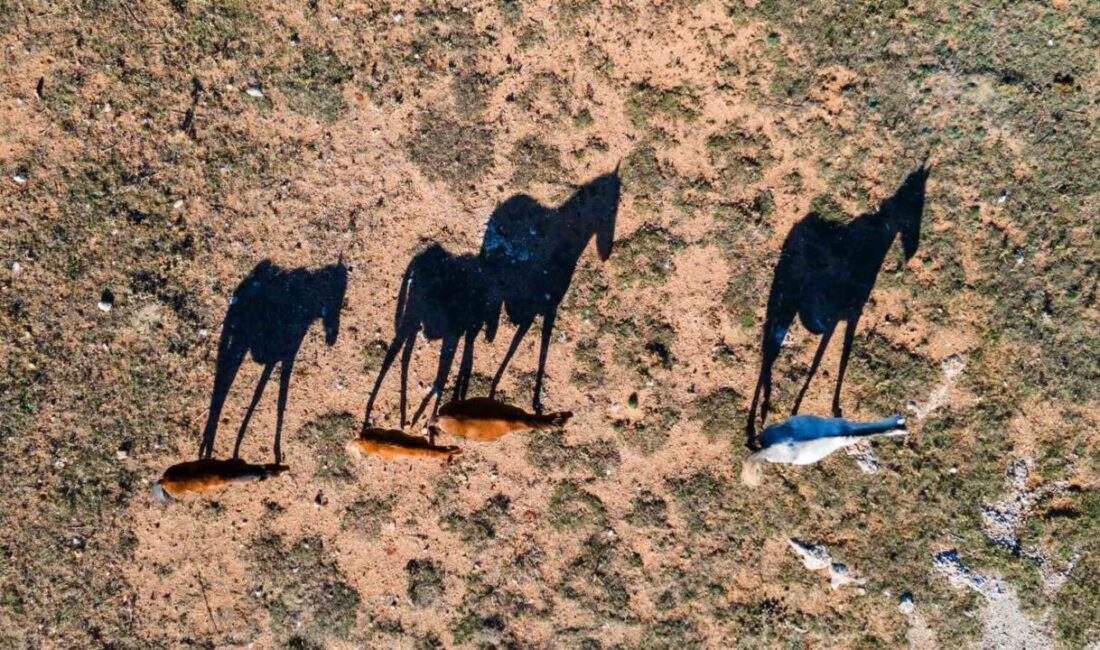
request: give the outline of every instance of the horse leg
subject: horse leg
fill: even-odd
[[[400,381],[400,422],[402,430],[405,427],[407,403],[407,388],[409,367],[416,340],[416,332],[414,331],[405,338],[402,351]]]
[[[838,375],[834,394],[832,410],[835,417],[842,417],[842,410],[840,404],[841,391],[850,355],[854,340],[854,336],[860,316],[860,314],[848,320],[846,326],[843,347],[838,371]]]
[[[494,377],[490,388],[489,397],[494,397],[498,385],[506,369],[517,349],[520,343],[534,322],[530,321],[519,324],[500,367]]]
[[[233,347],[227,346],[220,349],[217,360],[215,380],[207,419],[199,451],[199,458],[210,458],[213,452],[216,433],[223,407],[228,394],[247,352],[246,348],[242,346]]]
[[[756,428],[755,423],[759,401],[766,384],[770,386],[771,376],[771,369],[766,360],[762,361],[762,363],[756,386],[754,392],[747,421],[746,428],[747,447],[751,450],[756,450]],[[768,406],[767,399],[762,404],[762,419],[761,426],[766,418]]]
[[[283,360],[280,371],[279,391],[277,405],[277,417],[274,444],[274,456],[276,465],[280,465],[282,457],[281,450],[281,436],[287,402],[289,385],[292,373],[294,362],[293,358]]]
[[[371,393],[368,400],[363,428],[364,431],[368,428],[374,403],[381,386],[385,377],[393,363],[405,339],[396,334],[388,348]]]
[[[792,416],[797,414],[803,399],[813,378],[817,371],[829,342],[835,330],[836,324],[834,323],[827,328],[823,333],[808,373],[806,380],[797,396],[792,409]]]
[[[235,459],[239,457],[239,450],[248,424],[268,382],[273,371],[274,363],[267,363],[264,367],[260,378],[258,382],[250,404],[243,418],[239,429],[234,448],[233,457]]]
[[[412,423],[416,422],[423,413],[432,397],[436,398],[433,416],[437,411],[441,397],[452,366],[458,343],[458,336],[448,336],[443,339],[436,375],[430,390],[424,397],[412,419]]]
[[[473,370],[473,352],[477,335],[481,329],[471,329],[466,332],[463,344],[463,353],[457,378],[453,399],[457,400],[466,398],[467,393]]]
[[[544,314],[543,319],[539,358],[534,391],[533,406],[535,412],[541,414],[542,410],[541,395],[542,384],[544,378],[549,346],[556,318],[557,308],[555,307]]]

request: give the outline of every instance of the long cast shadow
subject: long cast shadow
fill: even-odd
[[[493,340],[496,328],[496,318],[492,319],[481,260],[474,255],[454,255],[435,242],[410,260],[402,279],[394,321],[394,337],[388,348],[368,402],[363,430],[370,428],[373,406],[384,379],[397,356],[401,352],[400,386],[400,406],[401,428],[406,424],[408,371],[417,336],[420,332],[429,341],[442,340],[437,373],[430,390],[417,409],[411,421],[417,421],[434,395],[436,399],[434,410],[438,407],[460,340],[464,343],[463,354],[455,390],[456,398],[464,396],[473,368],[473,354],[476,337],[485,328],[487,340]]]
[[[836,328],[841,321],[846,322],[844,340],[832,405],[833,415],[841,416],[841,391],[857,326],[885,258],[895,239],[900,235],[905,260],[911,259],[918,249],[929,166],[925,163],[907,177],[897,192],[874,213],[862,215],[847,223],[831,222],[812,212],[794,226],[785,241],[774,274],[768,301],[762,344],[762,363],[749,414],[747,428],[748,446],[755,449],[756,408],[760,408],[760,426],[765,423],[769,409],[772,385],[772,369],[796,314],[805,328],[821,338],[806,379],[793,405],[792,414],[796,413]]]
[[[613,172],[600,176],[581,187],[564,203],[556,208],[545,207],[526,195],[515,196],[499,206],[490,217],[479,253],[491,282],[490,296],[494,313],[504,311],[516,330],[505,356],[492,381],[490,397],[494,396],[499,382],[519,345],[538,317],[542,317],[540,349],[532,405],[541,414],[541,392],[550,341],[559,307],[570,285],[580,257],[590,241],[595,238],[600,260],[607,261],[612,253],[621,185],[618,165]]]
[[[337,341],[341,311],[347,284],[347,270],[342,261],[313,271],[301,268],[286,271],[267,259],[257,265],[235,289],[223,323],[218,349],[215,379],[208,417],[199,450],[199,459],[212,457],[218,424],[227,395],[246,356],[251,352],[252,360],[264,367],[247,410],[240,424],[232,458],[237,458],[249,422],[276,365],[281,364],[274,450],[275,464],[281,464],[281,434],[294,362],[306,334],[314,320],[322,320],[327,345],[332,346]]]
[[[442,342],[437,372],[433,384],[410,420],[415,423],[435,396],[432,416],[436,413],[460,343],[463,351],[454,389],[454,399],[465,399],[473,370],[475,340],[482,330],[490,343],[495,337],[502,310],[517,328],[504,359],[492,382],[492,395],[523,338],[538,316],[542,316],[542,337],[534,400],[535,409],[540,409],[540,395],[549,345],[558,308],[570,284],[581,254],[594,237],[602,260],[611,255],[620,190],[618,168],[612,173],[603,175],[580,187],[567,201],[557,208],[544,206],[527,195],[517,195],[504,202],[491,214],[478,255],[453,254],[434,242],[411,260],[402,279],[394,321],[394,333],[368,401],[363,429],[369,429],[374,403],[386,375],[401,353],[400,405],[401,427],[406,426],[408,369],[417,335]]]

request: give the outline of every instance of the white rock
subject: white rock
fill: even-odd
[[[97,304],[97,308],[102,311],[106,313],[106,312],[110,312],[112,308],[112,304],[108,302],[104,301],[99,301]]]
[[[915,610],[915,604],[913,598],[910,594],[903,594],[900,599],[898,607],[898,611],[904,615],[911,615]]]
[[[251,85],[244,90],[248,96],[255,98],[263,98],[265,95],[261,88],[257,85]]]
[[[26,184],[27,180],[26,176],[20,174],[16,174],[11,177],[13,181],[17,184],[21,185]]]
[[[22,267],[18,261],[12,263],[11,268],[12,274],[16,274],[20,273]]]

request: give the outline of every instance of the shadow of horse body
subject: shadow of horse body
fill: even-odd
[[[257,265],[234,291],[223,324],[218,348],[215,379],[208,416],[198,458],[211,458],[220,416],[229,391],[246,356],[250,353],[254,361],[264,367],[250,403],[240,425],[232,458],[237,458],[247,426],[276,365],[281,364],[274,450],[275,464],[281,464],[281,436],[290,380],[295,359],[307,332],[314,320],[322,319],[326,344],[331,347],[337,340],[340,318],[347,282],[347,270],[342,262],[313,271],[302,269],[285,270],[267,260]]]
[[[410,261],[403,276],[394,321],[395,336],[388,348],[368,402],[364,430],[369,427],[370,417],[377,394],[386,375],[398,353],[402,352],[400,375],[400,406],[401,428],[406,424],[408,370],[417,335],[421,333],[428,341],[442,340],[437,372],[431,389],[422,401],[411,421],[418,420],[431,398],[435,395],[437,410],[460,340],[464,343],[463,354],[455,390],[456,400],[464,396],[473,368],[473,350],[476,337],[482,329],[486,329],[486,337],[490,342],[495,335],[496,319],[490,320],[489,302],[480,258],[472,255],[454,255],[434,242]]]
[[[454,255],[435,242],[411,259],[403,277],[394,320],[395,335],[388,348],[367,404],[364,430],[368,428],[377,394],[398,353],[402,353],[400,400],[401,426],[406,424],[408,368],[417,334],[443,342],[434,383],[411,419],[416,423],[434,395],[433,416],[437,411],[460,342],[464,345],[454,392],[455,399],[464,399],[473,370],[475,337],[484,329],[486,341],[493,342],[503,310],[517,329],[503,361],[492,382],[492,395],[518,346],[538,316],[542,316],[542,339],[534,402],[537,410],[549,344],[559,306],[569,287],[579,259],[591,239],[596,238],[600,259],[607,260],[611,253],[619,198],[620,183],[617,169],[582,186],[560,207],[550,208],[525,195],[513,196],[491,214],[478,255]]]
[[[759,404],[763,426],[769,410],[772,384],[772,369],[796,314],[806,329],[821,338],[806,379],[793,405],[792,414],[796,413],[839,322],[846,322],[844,340],[832,405],[833,416],[841,416],[840,396],[857,325],[886,256],[895,239],[900,235],[905,259],[910,260],[918,248],[928,169],[926,164],[907,177],[897,192],[874,213],[862,215],[847,223],[831,222],[814,213],[809,214],[793,227],[785,241],[774,274],[768,301],[762,344],[762,363],[750,410],[747,428],[749,448],[755,448],[755,420]]]
[[[504,311],[516,330],[503,360],[492,381],[490,397],[494,396],[499,382],[519,345],[538,317],[542,317],[540,346],[533,401],[534,410],[541,413],[541,392],[550,341],[559,307],[571,283],[580,257],[590,241],[595,237],[600,260],[607,261],[612,252],[621,184],[617,167],[614,172],[600,176],[580,188],[564,203],[556,209],[543,206],[525,194],[513,197],[498,207],[490,217],[479,254],[491,283],[490,296],[494,321]]]

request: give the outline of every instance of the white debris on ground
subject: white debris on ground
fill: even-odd
[[[1062,493],[1066,490],[1066,485],[1060,481],[1030,489],[1027,484],[1030,472],[1030,466],[1027,460],[1018,459],[1011,464],[1008,472],[1009,484],[1008,495],[998,503],[983,505],[981,512],[983,533],[994,544],[1036,563],[1040,570],[1045,588],[1052,593],[1063,587],[1080,557],[1080,551],[1076,552],[1063,570],[1059,571],[1052,567],[1050,557],[1039,547],[1023,548],[1018,533],[1025,525],[1033,509],[1043,500]]]
[[[830,585],[833,590],[837,590],[846,585],[853,584],[860,586],[865,584],[865,580],[851,576],[846,566],[833,561],[827,549],[822,545],[811,545],[805,544],[794,538],[789,538],[788,543],[801,560],[805,568],[812,571],[828,569],[830,578]]]
[[[899,600],[898,611],[908,618],[909,624],[909,629],[906,634],[910,649],[931,650],[939,647],[935,632],[918,609],[912,595],[907,592],[901,596]]]
[[[937,553],[932,560],[935,570],[944,575],[954,587],[973,589],[985,597],[986,606],[982,614],[983,630],[982,648],[993,650],[1036,650],[1056,647],[1052,638],[1042,625],[1024,616],[1018,596],[1008,584],[998,579],[986,577],[973,572],[962,563],[956,550]]]
[[[1007,592],[1005,584],[998,580],[985,577],[975,573],[965,566],[961,561],[957,551],[951,550],[938,553],[933,557],[933,565],[936,571],[944,575],[952,585],[958,588],[970,588],[980,593],[990,600],[998,600],[1004,597]]]
[[[940,364],[944,376],[943,380],[930,394],[923,406],[911,401],[907,406],[914,414],[917,421],[921,421],[936,411],[947,405],[950,392],[966,365],[965,359],[960,354],[951,354]]]
[[[874,454],[869,442],[863,441],[845,448],[844,449],[848,456],[854,459],[857,465],[864,474],[876,474],[879,468],[877,458]]]
[[[919,422],[935,411],[947,405],[950,392],[967,363],[960,354],[951,354],[940,364],[944,376],[943,380],[930,394],[923,407],[912,401],[907,404],[907,409],[915,414],[915,419]],[[861,471],[866,474],[876,474],[879,468],[877,458],[872,450],[870,441],[862,441],[845,448],[845,452],[854,459]]]

